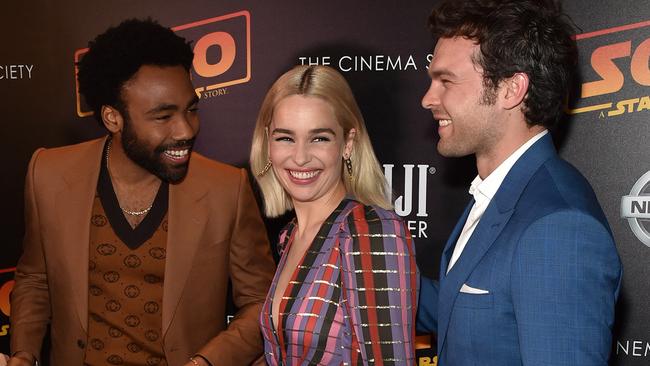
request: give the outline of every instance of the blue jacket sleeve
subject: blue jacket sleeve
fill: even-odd
[[[603,224],[591,216],[572,210],[567,210],[554,213],[541,218],[528,227],[520,239],[512,265],[512,298],[518,330],[523,365],[607,365],[611,347],[615,305],[619,290],[622,271],[620,262],[612,236]]]
[[[438,305],[439,283],[427,277],[421,276],[420,281],[420,295],[416,321],[416,331],[424,333],[437,333],[438,315],[437,317]]]

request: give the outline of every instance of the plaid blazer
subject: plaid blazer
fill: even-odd
[[[261,327],[265,343],[265,356],[269,365],[409,365],[415,363],[414,326],[419,280],[413,243],[405,224],[394,212],[345,199],[323,224],[299,266],[295,269],[281,300],[278,326],[274,327],[271,312],[273,295],[291,243],[296,224],[294,219],[281,233],[278,248],[281,254],[281,260],[260,316]]]

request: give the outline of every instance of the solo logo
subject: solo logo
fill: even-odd
[[[10,294],[15,282],[12,278],[13,278],[13,273],[15,270],[15,268],[9,268],[7,269],[0,269],[0,280],[4,282],[0,282],[0,315],[5,315],[3,316],[9,317],[10,313]]]
[[[635,236],[646,246],[650,247],[650,233],[647,226],[650,218],[650,171],[644,174],[634,185],[629,195],[623,196],[621,200],[621,217],[628,220],[631,229]]]
[[[193,65],[191,74],[197,95],[201,98],[208,98],[228,94],[228,87],[247,82],[251,79],[251,56],[250,13],[246,10],[194,22],[174,27],[172,29],[187,40],[192,42],[194,53]],[[92,111],[84,104],[79,93],[78,81],[76,84],[76,107],[78,116],[82,117],[92,115]],[[76,51],[74,55],[75,69],[75,82],[78,70],[76,64],[89,49],[85,48]]]
[[[575,114],[598,111],[600,118],[617,116],[627,113],[632,113],[650,109],[650,96],[643,87],[650,86],[650,39],[647,34],[650,27],[650,21],[636,23],[578,35],[575,38],[578,44],[581,54],[590,55],[590,61],[583,61],[588,65],[581,75],[584,80],[579,89],[579,94],[570,99],[566,109],[569,114]]]

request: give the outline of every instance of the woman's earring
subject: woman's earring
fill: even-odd
[[[352,163],[350,157],[346,157],[348,158],[344,158],[344,160],[348,174],[351,180],[353,176]]]
[[[271,160],[269,159],[267,163],[262,170],[257,173],[257,177],[261,177],[267,173],[270,168],[271,168],[272,164]]]

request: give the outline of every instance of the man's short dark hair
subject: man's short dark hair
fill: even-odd
[[[125,104],[121,97],[122,86],[144,65],[167,66],[182,66],[189,71],[193,61],[193,52],[189,42],[174,33],[171,29],[164,27],[150,19],[141,20],[137,19],[129,19],[99,35],[94,40],[89,42],[89,50],[78,63],[78,73],[79,91],[84,97],[86,102],[93,111],[96,119],[102,124],[101,109],[104,104],[114,107],[123,114],[127,113]]]
[[[528,125],[540,125],[551,128],[560,120],[565,99],[570,86],[577,61],[577,49],[573,37],[574,29],[570,20],[562,11],[559,2],[552,0],[446,0],[432,12],[429,18],[429,25],[433,35],[438,38],[464,37],[475,41],[480,47],[480,54],[476,56],[475,63],[483,69],[484,83],[487,92],[492,92],[497,89],[501,81],[519,72],[527,74],[529,78],[529,88],[523,110]]]

